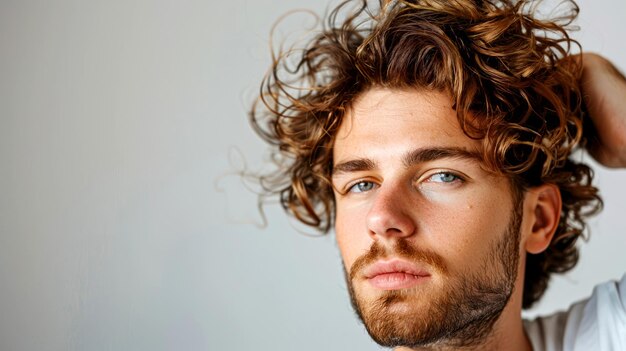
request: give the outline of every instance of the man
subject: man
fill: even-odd
[[[585,218],[597,212],[601,206],[590,168],[568,158],[583,140],[596,158],[608,166],[626,167],[626,81],[607,61],[596,55],[571,56],[569,48],[577,43],[568,37],[566,26],[575,15],[555,21],[533,17],[534,4],[526,1],[385,1],[377,7],[364,2],[344,2],[331,12],[327,26],[307,45],[293,67],[290,55],[278,55],[261,93],[262,109],[254,108],[251,121],[261,136],[277,147],[281,162],[279,172],[262,180],[269,191],[279,193],[284,207],[300,221],[326,232],[334,226],[353,306],[372,338],[381,345],[406,349],[555,350],[626,349],[626,279],[598,286],[592,297],[565,313],[530,322],[521,320],[521,310],[534,304],[545,291],[551,273],[567,271],[575,266],[578,254],[575,244],[585,227]]]

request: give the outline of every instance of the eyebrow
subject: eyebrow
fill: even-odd
[[[403,162],[406,168],[407,167],[417,164],[436,160],[445,158],[473,160],[482,163],[483,161],[481,154],[475,151],[471,151],[457,147],[436,147],[434,148],[422,148],[411,151],[403,157]]]
[[[428,162],[446,158],[453,159],[463,159],[472,160],[483,164],[483,159],[480,153],[456,147],[428,147],[416,149],[407,153],[402,160],[405,167],[409,167],[416,164]],[[377,164],[373,160],[366,158],[359,158],[339,163],[333,166],[332,173],[333,176],[343,173],[347,173],[372,170],[377,168]]]

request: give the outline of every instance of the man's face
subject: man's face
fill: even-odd
[[[513,203],[509,182],[505,177],[495,175],[482,168],[479,150],[480,143],[467,137],[461,130],[447,94],[429,91],[373,89],[362,94],[355,102],[340,127],[334,146],[333,184],[336,202],[336,236],[343,260],[350,293],[355,309],[373,338],[383,346],[401,346],[470,345],[481,341],[490,330],[508,302],[515,284],[519,265],[521,206]]]

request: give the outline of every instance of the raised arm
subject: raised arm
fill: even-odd
[[[590,154],[599,162],[607,167],[618,168],[626,167],[626,79],[611,62],[599,55],[591,53],[587,53],[582,55],[583,61],[583,71],[581,79],[581,86],[586,106],[591,118],[593,127],[585,129],[584,133],[588,143],[587,148]]]

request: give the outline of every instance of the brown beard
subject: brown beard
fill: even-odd
[[[443,258],[434,252],[412,247],[404,240],[398,240],[392,251],[394,256],[429,265],[442,276],[446,277],[447,287],[433,298],[428,305],[420,309],[416,306],[421,296],[411,291],[396,290],[384,291],[373,301],[365,301],[354,288],[355,280],[363,276],[362,269],[372,263],[388,255],[385,249],[375,242],[368,253],[358,258],[352,266],[350,274],[344,269],[352,306],[372,338],[381,346],[390,347],[402,346],[412,348],[467,347],[476,346],[485,342],[495,323],[508,303],[514,289],[519,259],[520,230],[522,215],[521,203],[512,212],[508,227],[504,234],[491,244],[491,249],[479,270],[465,272],[458,277],[449,277]],[[406,311],[399,311],[393,307],[401,303],[411,306],[412,301],[414,306]]]

